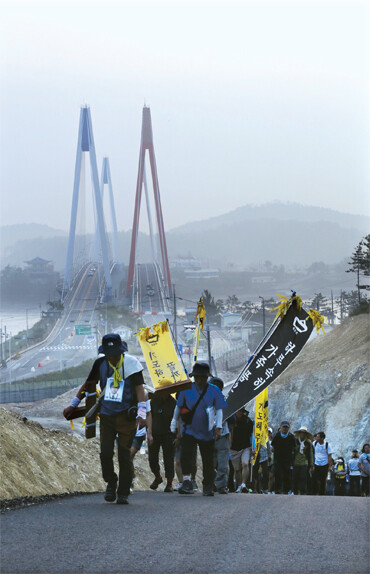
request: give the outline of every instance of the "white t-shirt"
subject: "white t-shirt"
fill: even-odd
[[[328,454],[332,454],[332,450],[331,445],[324,440],[323,444],[321,444],[317,441],[314,441],[313,445],[314,447],[314,459],[315,457],[314,464],[317,466],[324,466],[329,463],[328,462]],[[326,447],[327,444],[327,449]]]
[[[145,436],[146,434],[146,426],[145,426],[140,429],[137,429],[135,436],[138,437]],[[150,400],[147,400],[146,403],[146,412],[147,414],[151,411]]]
[[[350,476],[360,476],[361,473],[360,472],[358,465],[359,459],[353,458],[351,458],[348,462],[348,468]]]

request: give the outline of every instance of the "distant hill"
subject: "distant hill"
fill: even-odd
[[[190,252],[195,256],[209,261],[210,265],[223,266],[227,263],[246,265],[253,262],[269,260],[276,264],[293,264],[308,265],[315,261],[322,261],[326,263],[335,263],[349,256],[362,237],[369,232],[370,220],[367,216],[346,214],[327,209],[291,203],[274,203],[259,206],[247,205],[220,216],[195,222],[173,229],[167,233],[169,252],[172,258]]]
[[[37,256],[54,261],[59,258],[60,250],[62,247],[63,255],[63,259],[65,259],[65,251],[67,243],[67,233],[62,230],[53,228],[47,225],[32,223],[30,224],[24,224],[6,225],[0,226],[0,254],[1,268],[8,264],[13,265],[23,266],[25,260],[31,259]]]
[[[370,219],[367,215],[355,215],[340,212],[330,209],[313,206],[306,206],[298,203],[290,202],[274,202],[260,205],[247,204],[234,210],[216,217],[191,222],[172,229],[169,233],[192,233],[198,230],[200,225],[203,231],[212,230],[224,226],[233,225],[247,221],[254,220],[267,220],[306,222],[319,222],[332,223],[347,229],[356,229],[362,234],[369,233]]]
[[[22,224],[6,225],[0,226],[0,231],[1,241],[3,245],[8,245],[16,243],[18,241],[40,238],[44,238],[60,236],[67,236],[66,232],[62,230],[53,228],[45,224],[30,223],[32,224]]]
[[[169,257],[173,259],[190,253],[203,261],[204,266],[226,268],[229,263],[240,266],[268,260],[277,265],[297,265],[305,267],[316,261],[327,263],[336,263],[349,257],[362,237],[369,232],[370,226],[369,218],[365,216],[347,214],[328,209],[291,203],[281,203],[277,202],[258,206],[246,205],[220,216],[189,223],[166,232]],[[1,239],[1,268],[8,264],[23,266],[24,261],[39,256],[53,261],[56,270],[62,271],[65,264],[68,234],[62,230],[54,229],[46,225],[30,224],[4,226],[0,227]],[[141,232],[138,239],[137,256],[139,261],[143,262],[152,260],[149,236]],[[128,264],[131,239],[131,231],[120,231],[119,236],[119,244],[121,256],[124,264]]]

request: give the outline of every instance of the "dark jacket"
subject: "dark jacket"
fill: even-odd
[[[251,446],[251,439],[253,432],[253,421],[247,416],[245,416],[241,419],[236,418],[236,422],[233,428],[232,442],[230,448],[233,450],[239,451]]]
[[[176,405],[176,400],[170,395],[164,399],[157,397],[152,398],[151,401],[152,427],[152,436],[166,434],[170,432],[170,424],[173,417],[174,410]]]
[[[287,437],[285,438],[282,437],[280,431],[275,435],[272,441],[272,446],[274,450],[274,463],[285,463],[291,465],[292,467],[294,463],[295,453],[296,440],[293,434],[289,432]]]

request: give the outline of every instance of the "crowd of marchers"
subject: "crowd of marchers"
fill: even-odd
[[[334,457],[331,445],[324,432],[318,432],[313,435],[303,426],[293,430],[288,420],[282,420],[274,434],[272,427],[268,429],[268,440],[256,450],[253,438],[254,424],[247,410],[243,408],[230,418],[224,419],[223,410],[227,403],[223,394],[223,382],[220,378],[212,376],[207,363],[196,362],[190,375],[193,380],[191,387],[180,392],[175,399],[171,394],[146,393],[142,372],[143,368],[138,360],[127,353],[127,344],[116,334],[104,335],[99,352],[104,355],[96,360],[86,381],[70,404],[64,411],[64,416],[69,419],[86,393],[87,384],[93,382],[100,385],[103,396],[100,402],[100,455],[103,478],[107,484],[104,497],[106,501],[127,504],[135,486],[134,458],[145,442],[148,448],[148,463],[154,476],[150,488],[155,491],[163,483],[165,493],[177,492],[183,495],[191,495],[199,489],[196,479],[199,450],[202,466],[202,491],[204,496],[233,493],[248,493],[302,495],[323,495],[328,494],[358,496],[369,496],[370,444],[364,444],[361,453],[354,449],[348,462],[339,454]],[[116,446],[118,453],[119,474],[114,471],[114,450]],[[163,459],[164,474],[161,470],[160,452]],[[178,483],[174,485],[175,473]]]

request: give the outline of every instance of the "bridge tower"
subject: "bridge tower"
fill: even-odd
[[[111,217],[113,245],[112,244],[113,256],[114,263],[118,263],[119,261],[118,233],[116,217],[114,201],[112,182],[110,168],[109,157],[103,157],[102,171],[101,176],[101,185],[100,185],[102,201],[104,196],[104,186],[107,185],[108,187],[109,197],[110,211]]]
[[[139,225],[142,190],[143,184],[145,180],[145,163],[146,151],[148,151],[153,185],[155,207],[157,219],[157,223],[162,262],[163,275],[168,296],[171,296],[172,290],[168,259],[160,195],[154,148],[150,108],[144,105],[142,117],[142,126],[138,173],[134,216],[132,232],[130,256],[127,287],[126,294],[131,295],[133,287],[135,268],[136,252],[136,248]]]
[[[73,193],[70,226],[69,237],[63,287],[62,300],[71,286],[72,267],[75,239],[77,214],[81,176],[82,154],[89,151],[91,174],[93,186],[100,243],[102,251],[104,274],[106,283],[107,297],[111,297],[112,290],[112,286],[110,274],[108,250],[105,229],[102,198],[99,185],[99,180],[95,148],[92,125],[90,108],[87,106],[82,106],[80,112],[80,117],[78,137],[75,170]]]

